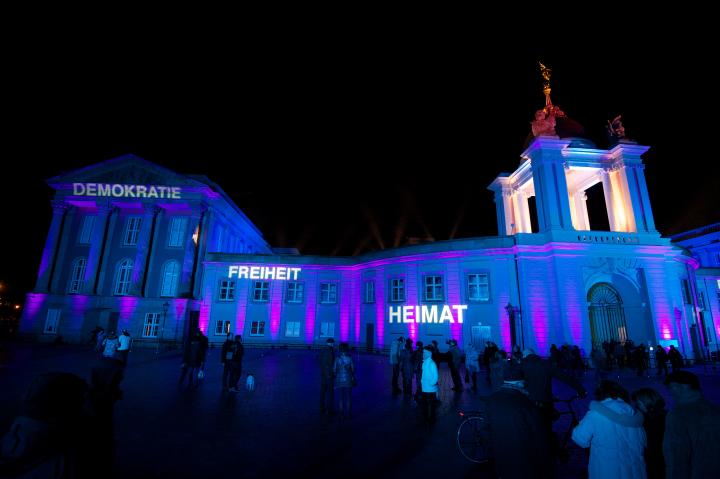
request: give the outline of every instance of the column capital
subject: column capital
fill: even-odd
[[[52,199],[51,204],[53,211],[57,213],[65,211],[71,208],[73,206],[63,200],[53,200]]]

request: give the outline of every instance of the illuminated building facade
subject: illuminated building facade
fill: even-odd
[[[714,349],[720,329],[687,305],[684,280],[698,276],[700,262],[659,234],[655,228],[641,158],[647,147],[624,141],[605,151],[556,136],[538,136],[529,144],[516,171],[498,176],[489,187],[495,194],[499,236],[451,240],[402,247],[350,257],[303,256],[294,251],[274,249],[220,187],[204,177],[182,175],[133,156],[121,157],[48,180],[55,190],[54,213],[34,292],[29,292],[20,331],[49,341],[61,334],[66,341],[87,341],[93,328],[128,329],[137,341],[180,341],[192,327],[200,327],[214,343],[222,341],[226,332],[241,333],[246,344],[309,346],[323,344],[328,336],[370,350],[386,348],[395,337],[403,336],[422,341],[457,339],[461,345],[491,339],[507,350],[515,344],[546,354],[551,344],[579,344],[588,354],[593,344],[612,339],[649,343],[674,340],[687,357],[698,357]],[[590,231],[585,190],[601,182],[611,231]],[[704,282],[706,303],[718,317],[718,295],[711,282]],[[532,231],[530,198],[535,198],[538,231]]]

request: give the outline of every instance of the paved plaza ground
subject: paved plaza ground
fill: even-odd
[[[135,478],[154,477],[248,477],[397,477],[400,473],[413,477],[495,477],[488,468],[469,463],[458,452],[455,440],[460,418],[458,410],[482,409],[482,397],[490,393],[483,380],[479,392],[454,393],[447,366],[441,366],[441,404],[436,425],[430,429],[421,419],[415,402],[402,396],[392,396],[390,385],[391,370],[386,356],[353,353],[359,384],[353,391],[353,417],[343,421],[318,414],[319,380],[318,352],[313,350],[247,349],[243,371],[255,373],[258,389],[234,394],[221,391],[221,368],[218,348],[209,351],[206,377],[198,388],[176,387],[180,371],[179,352],[156,353],[154,349],[137,349],[131,353],[123,385],[124,397],[116,406],[118,476]],[[86,347],[12,343],[3,343],[0,352],[0,431],[4,434],[19,409],[22,395],[36,374],[51,371],[68,371],[87,378],[96,355]],[[720,375],[710,367],[694,367],[693,371],[700,375],[706,397],[720,403]],[[667,397],[667,391],[656,376],[639,378],[630,370],[619,375],[620,382],[631,391],[642,386],[654,387]],[[560,477],[583,477],[587,466],[585,454],[574,448],[570,461],[559,468]],[[591,371],[582,380],[592,390],[595,376]],[[577,402],[580,418],[586,412],[588,400]],[[559,397],[572,392],[558,385],[556,392]]]

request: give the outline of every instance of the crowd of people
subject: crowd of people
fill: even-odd
[[[594,349],[588,362],[576,345],[551,346],[547,359],[532,350],[515,347],[508,354],[489,340],[481,350],[469,343],[463,352],[454,339],[446,341],[448,349],[442,353],[436,340],[427,345],[401,336],[392,342],[389,353],[392,393],[413,397],[423,418],[431,425],[435,420],[440,390],[440,366],[447,363],[454,393],[461,393],[468,384],[473,392],[478,390],[478,378],[483,368],[490,393],[485,404],[491,451],[498,477],[513,478],[555,477],[560,448],[552,425],[558,414],[554,407],[553,380],[560,380],[582,397],[588,394],[580,379],[588,366],[605,371],[617,368],[647,369],[648,352],[643,345],[606,343]],[[572,431],[572,440],[582,448],[589,448],[589,478],[679,478],[712,477],[720,468],[720,407],[703,398],[698,377],[683,368],[682,356],[672,346],[668,352],[659,344],[653,353],[659,375],[665,374],[665,384],[675,406],[668,413],[662,395],[653,388],[639,388],[631,394],[618,383],[600,376],[586,415]],[[126,329],[119,335],[98,330],[94,341],[99,363],[92,367],[89,383],[75,374],[49,373],[37,377],[28,392],[22,411],[0,443],[0,474],[18,478],[28,471],[60,470],[69,477],[92,477],[88,471],[100,463],[111,466],[114,458],[113,404],[123,396],[120,387],[133,341]],[[347,343],[338,344],[330,337],[319,353],[320,387],[320,413],[351,419],[353,388],[357,385],[356,366]],[[203,377],[209,348],[208,338],[198,329],[185,340],[178,386],[198,387]],[[220,350],[223,392],[237,393],[243,370],[244,348],[241,335],[228,334]],[[61,438],[58,431],[72,423],[79,429]],[[51,440],[63,447],[47,447]],[[668,373],[667,362],[671,363],[673,371]]]

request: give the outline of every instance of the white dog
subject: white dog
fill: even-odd
[[[255,389],[255,379],[253,374],[248,374],[246,381],[246,389],[250,392],[254,391]]]

